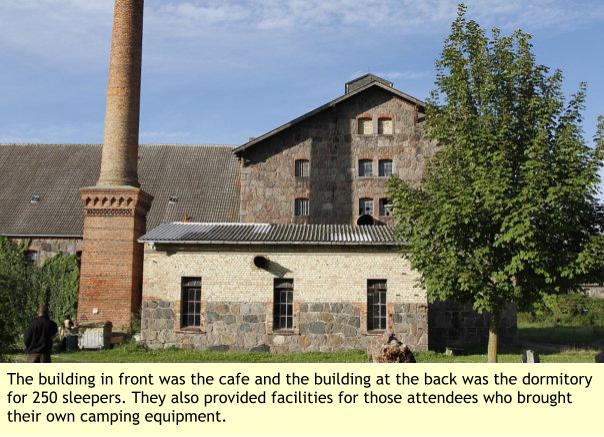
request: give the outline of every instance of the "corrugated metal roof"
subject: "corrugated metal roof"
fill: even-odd
[[[396,244],[393,235],[393,229],[388,226],[368,226],[325,224],[279,224],[257,223],[195,223],[176,222],[165,223],[153,229],[138,240],[142,242],[166,243],[201,244],[318,244],[341,245],[372,245],[387,246]]]
[[[100,169],[101,145],[63,144],[47,145],[33,144],[0,144],[0,235],[27,236],[82,236],[83,209],[78,188],[95,185]],[[212,221],[239,222],[239,164],[232,152],[234,146],[212,145],[140,145],[139,150],[139,180],[143,189],[155,197],[147,219],[147,228],[151,229],[164,222],[181,221],[186,213],[193,221]],[[39,202],[30,202],[33,196],[40,196]],[[177,197],[177,202],[170,203],[170,196]]]

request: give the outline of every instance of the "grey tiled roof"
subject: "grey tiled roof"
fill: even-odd
[[[396,244],[393,235],[392,228],[388,226],[325,225],[246,223],[190,223],[177,222],[173,223],[165,223],[147,233],[139,241],[144,242],[167,243],[202,244],[304,244],[312,245],[316,244],[337,245],[371,245],[388,246]]]
[[[78,188],[95,185],[100,169],[101,145],[62,144],[52,145],[26,144],[0,144],[0,235],[27,236],[82,236],[83,209]],[[155,197],[147,219],[147,229],[151,229],[164,222],[182,220],[186,213],[194,221],[214,221],[239,222],[239,165],[232,152],[233,146],[211,145],[140,145],[139,150],[139,180],[143,189]],[[29,202],[33,196],[40,196],[40,201],[33,203]],[[179,200],[174,204],[169,202],[170,196],[176,196]]]

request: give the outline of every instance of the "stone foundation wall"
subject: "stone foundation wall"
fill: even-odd
[[[488,342],[488,331],[490,316],[487,312],[480,314],[473,310],[471,305],[464,305],[451,302],[436,302],[429,305],[429,349],[442,349],[446,347],[457,347],[470,349],[487,347]],[[509,305],[501,315],[498,340],[499,344],[508,345],[517,343],[516,305]]]
[[[142,341],[151,348],[161,348],[173,346],[191,349],[254,351],[268,351],[276,353],[305,352],[326,352],[353,349],[366,349],[369,344],[379,333],[367,332],[363,304],[331,302],[301,303],[294,306],[294,330],[287,332],[272,331],[272,306],[270,302],[241,303],[237,302],[207,302],[201,328],[197,330],[179,329],[179,303],[159,300],[144,300],[142,307]],[[393,304],[389,320],[397,336],[414,350],[427,350],[427,307],[423,304]]]

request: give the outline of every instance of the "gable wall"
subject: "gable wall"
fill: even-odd
[[[416,110],[412,104],[379,88],[374,87],[273,136],[242,153],[245,161],[241,171],[241,192],[240,217],[242,222],[305,223],[323,223],[354,224],[358,218],[359,197],[371,197],[374,202],[374,219],[390,224],[392,218],[379,217],[379,198],[386,196],[387,178],[378,178],[378,159],[383,158],[393,159],[393,172],[406,180],[416,182],[421,178],[425,163],[425,158],[434,152],[434,145],[427,141],[421,122],[415,124]],[[378,117],[382,114],[392,115],[394,125],[394,135],[378,135]],[[294,178],[294,161],[299,158],[310,158],[310,178]],[[294,217],[294,201],[295,197],[308,197],[310,201],[310,215],[306,217]],[[373,122],[373,135],[357,134],[357,117],[370,114]],[[358,178],[358,159],[373,159],[373,178]]]

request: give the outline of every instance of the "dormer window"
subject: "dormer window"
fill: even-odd
[[[32,204],[40,202],[40,200],[41,200],[39,195],[33,195],[30,200],[30,204],[31,202]]]
[[[174,204],[178,202],[178,197],[176,196],[170,196],[169,199],[169,204]]]
[[[393,122],[392,117],[388,116],[384,116],[379,118],[378,119],[378,134],[383,135],[392,135],[393,133]]]
[[[307,159],[297,159],[295,162],[295,177],[299,178],[304,177],[309,177],[309,160]]]
[[[358,119],[358,134],[363,135],[371,135],[373,132],[373,128],[372,119],[369,117],[361,117],[359,118]]]

